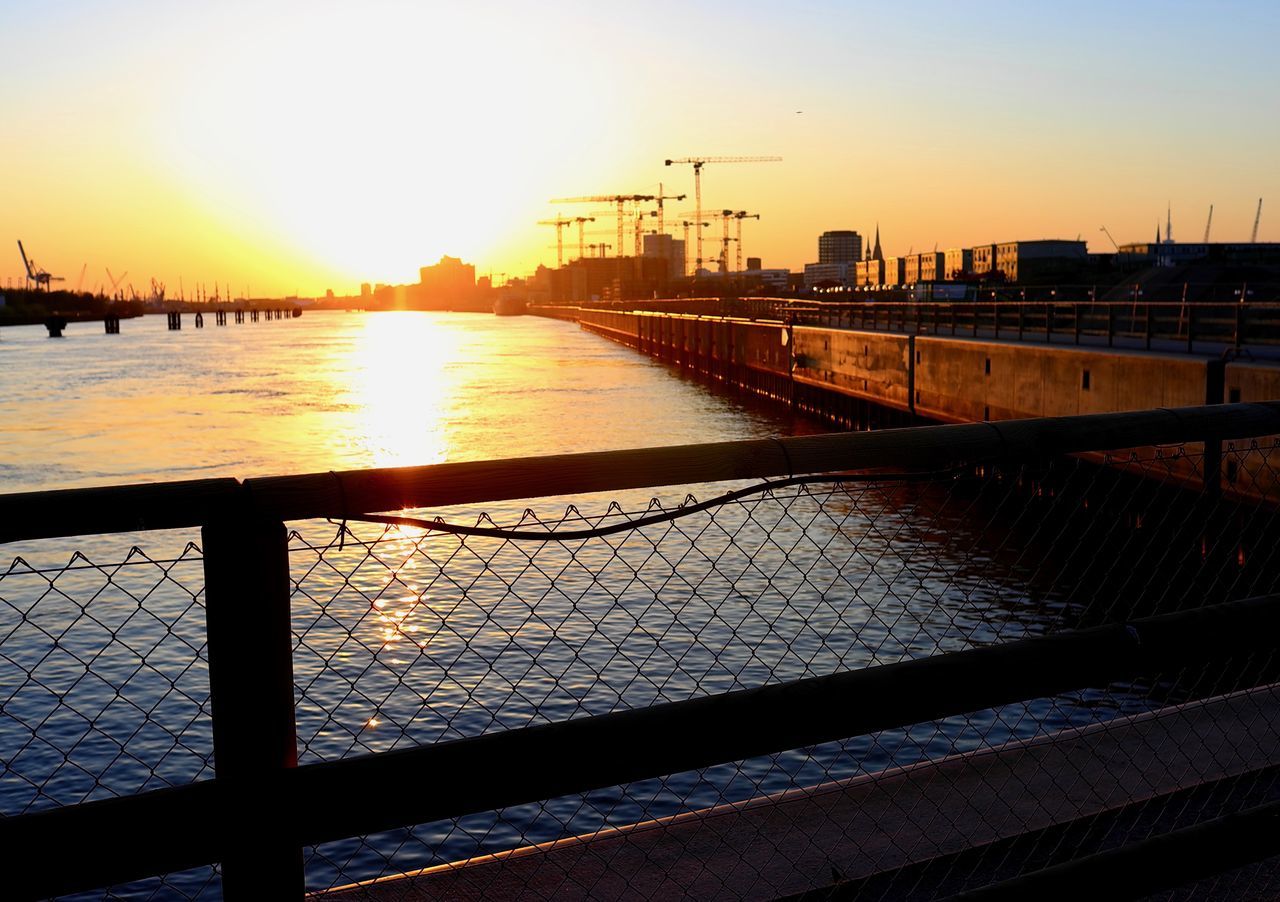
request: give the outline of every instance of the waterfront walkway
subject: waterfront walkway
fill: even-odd
[[[443,866],[367,885],[341,888],[322,895],[324,901],[525,898],[569,899],[770,898],[819,889],[839,880],[863,878],[1089,818],[1103,819],[1144,805],[1157,810],[1170,794],[1280,765],[1280,685],[1271,685],[976,752],[759,798]],[[1187,818],[1186,801],[1180,798],[1179,817]]]

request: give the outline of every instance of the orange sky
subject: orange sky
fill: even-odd
[[[107,266],[141,291],[153,276],[175,290],[215,281],[256,295],[355,291],[360,281],[407,281],[445,252],[475,262],[480,272],[519,274],[555,259],[554,230],[534,224],[558,212],[547,199],[567,195],[693,190],[689,168],[664,169],[666,156],[781,154],[783,163],[706,168],[703,207],[745,209],[762,215],[744,226],[745,251],[772,266],[799,267],[816,257],[816,234],[829,228],[882,229],[888,254],[1014,238],[1083,236],[1095,250],[1109,248],[1101,224],[1121,240],[1147,240],[1172,201],[1176,239],[1199,240],[1211,202],[1217,240],[1247,239],[1259,195],[1280,200],[1276,85],[1280,67],[1270,49],[1280,19],[1272,3],[1227,3],[1211,18],[1178,3],[1078,4],[1052,11],[1009,3],[803,4],[650,4],[624,13],[569,4],[360,4],[228,3],[202,10],[157,3],[46,3],[0,12],[0,30],[15,36],[3,69],[0,181],[0,285],[22,277],[15,239],[21,238],[41,265],[91,289],[105,282]],[[1278,241],[1277,218],[1264,209],[1261,238]]]

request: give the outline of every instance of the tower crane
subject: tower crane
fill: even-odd
[[[87,261],[83,266],[77,283],[76,292],[80,293],[82,289],[85,275],[87,271]]]
[[[577,224],[578,230],[578,253],[580,258],[585,257],[584,232],[584,224],[587,222],[595,222],[595,216],[577,216],[572,219]]]
[[[733,214],[736,221],[736,238],[737,262],[736,271],[743,272],[742,229],[742,220],[752,218],[758,221],[761,215],[757,213],[752,214],[745,211],[738,211]]]
[[[120,277],[114,277],[109,268],[106,268],[106,272],[109,280],[111,283],[112,297],[115,297],[119,286],[128,275],[127,271],[123,272]]]
[[[575,219],[558,216],[552,220],[542,220],[538,221],[538,225],[547,225],[554,226],[556,230],[557,268],[563,267],[563,230],[565,226],[574,222]]]
[[[1205,229],[1203,243],[1208,244],[1210,239],[1210,232],[1213,215],[1213,204],[1210,204],[1209,211]]]
[[[48,271],[38,266],[35,261],[27,256],[22,241],[18,240],[18,245],[25,267],[28,288],[33,281],[38,291],[42,285],[46,291],[51,290],[51,281],[64,281],[63,277],[51,275]]]
[[[719,221],[722,225],[722,235],[720,239],[722,243],[718,261],[723,271],[727,271],[727,248],[731,238],[729,232],[730,224],[735,218],[735,211],[728,209],[702,214],[712,222]]]
[[[695,182],[695,213],[697,249],[695,269],[695,273],[702,263],[702,209],[700,180],[702,167],[709,163],[734,163],[779,162],[783,159],[779,156],[710,156],[706,157],[689,157],[665,160],[666,166],[688,164],[693,167]]]
[[[688,196],[686,194],[672,195],[667,195],[663,193],[663,185],[659,182],[658,189],[658,193],[655,198],[657,208],[656,213],[658,220],[658,233],[665,233],[665,225],[664,208],[663,203],[665,199],[672,199],[682,201]]]
[[[626,203],[636,203],[655,200],[655,195],[629,194],[631,195],[616,194],[604,196],[589,196],[551,199],[550,203],[597,203],[602,202],[615,203],[617,207],[617,242],[616,247],[620,249],[624,244],[626,207]]]
[[[1257,238],[1259,229],[1262,206],[1262,198],[1259,198],[1257,210],[1251,236],[1251,243],[1257,243]]]
[[[680,225],[683,229],[683,237],[684,271],[688,274],[689,231],[691,226],[697,225],[704,226],[709,226],[710,222],[702,222],[696,223],[691,220],[682,220],[672,225]]]

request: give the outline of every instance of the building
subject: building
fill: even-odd
[[[746,258],[746,269],[749,271],[757,271],[762,269],[762,258],[750,256]],[[785,270],[784,271],[789,272],[789,270]]]
[[[928,252],[920,255],[919,272],[919,282],[933,282],[946,280],[946,254],[939,252]]]
[[[360,298],[367,298],[371,297],[373,293],[371,284],[367,282],[363,282],[360,286]]]
[[[994,269],[1002,273],[1008,282],[1027,282],[1071,275],[1087,262],[1087,250],[1085,242],[1078,240],[1045,239],[1041,240],[1004,242],[995,245]]]
[[[921,255],[912,254],[902,258],[904,262],[904,268],[903,285],[913,285],[920,281],[920,277]]]
[[[805,264],[804,271],[804,286],[806,290],[812,290],[816,288],[851,287],[856,283],[856,261],[833,263],[813,263]]]
[[[818,262],[822,264],[845,263],[855,263],[862,259],[862,238],[857,231],[849,230],[826,231],[818,238],[818,247],[819,253]]]
[[[677,279],[684,275],[686,266],[685,249],[685,242],[667,234],[653,233],[643,234],[642,256],[648,258],[658,258],[668,260],[668,278]]]
[[[856,267],[856,286],[861,287],[878,287],[884,283],[884,261],[877,259],[869,259],[858,263]]]
[[[973,250],[969,248],[952,248],[945,251],[945,266],[941,278],[945,280],[955,280],[962,274],[970,273],[973,269]]]
[[[883,261],[884,265],[883,279],[881,284],[893,287],[897,287],[905,284],[905,257],[888,257]]]
[[[995,244],[990,244],[974,246],[971,250],[971,261],[972,265],[970,271],[976,275],[984,275],[995,271]]]
[[[1280,264],[1280,243],[1270,242],[1248,242],[1188,243],[1172,242],[1167,240],[1154,243],[1133,243],[1120,246],[1119,258],[1126,266],[1178,266],[1201,262],[1214,262],[1230,264],[1275,265]]]
[[[753,287],[758,285],[773,291],[786,291],[791,274],[789,269],[764,269],[757,266],[737,274],[742,280],[744,284]]]
[[[469,295],[474,292],[476,284],[475,267],[460,260],[446,255],[441,257],[438,263],[420,268],[420,292],[428,298],[455,298]]]

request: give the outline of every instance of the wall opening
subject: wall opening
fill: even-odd
[[[1091,386],[1091,376],[1090,371],[1086,369],[1082,374],[1082,390],[1090,390]]]

